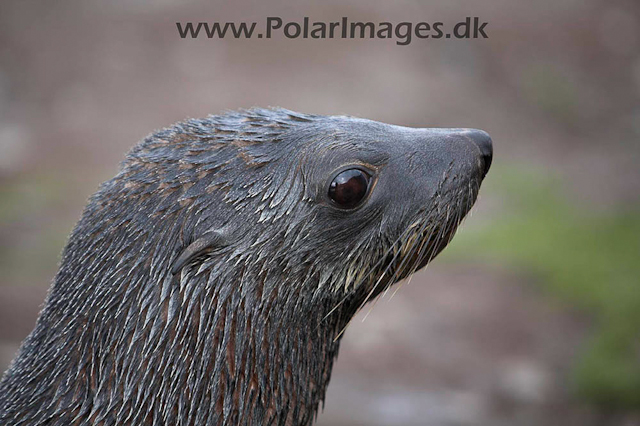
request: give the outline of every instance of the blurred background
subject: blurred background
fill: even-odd
[[[488,131],[494,139],[494,164],[482,188],[478,203],[449,248],[427,269],[378,302],[366,318],[369,307],[347,329],[319,425],[638,425],[640,419],[640,4],[635,0],[540,1],[523,4],[504,0],[435,2],[366,0],[299,2],[294,9],[283,1],[205,2],[164,0],[150,4],[137,0],[57,2],[2,0],[0,14],[0,370],[4,370],[27,334],[32,330],[67,237],[88,198],[103,181],[113,176],[128,149],[150,132],[179,120],[243,107],[278,106],[309,113],[353,115],[400,125],[423,127],[476,127]],[[409,46],[397,46],[393,40],[290,40],[280,36],[270,40],[180,39],[176,21],[265,21],[267,16],[279,16],[286,20],[338,21],[343,15],[354,21],[443,22],[449,27],[471,15],[487,22],[488,40],[413,40]]]

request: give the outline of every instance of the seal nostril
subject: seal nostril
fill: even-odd
[[[488,133],[480,130],[470,130],[467,134],[477,147],[478,147],[483,158],[484,169],[483,170],[483,178],[487,174],[491,165],[493,153],[492,142],[491,138]]]

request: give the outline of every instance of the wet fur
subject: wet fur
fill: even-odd
[[[343,330],[356,311],[391,285],[421,268],[445,246],[476,198],[481,177],[447,166],[439,176],[428,205],[413,211],[400,205],[393,213],[384,205],[374,205],[357,221],[349,222],[345,214],[317,204],[325,188],[310,176],[316,162],[338,150],[364,150],[350,138],[349,119],[298,114],[290,111],[254,109],[179,123],[149,136],[130,152],[117,176],[102,186],[91,199],[64,250],[61,265],[36,326],[0,383],[0,424],[9,425],[310,425],[323,399]],[[180,268],[170,271],[184,249],[212,229],[226,230],[228,242],[181,259]],[[388,154],[371,152],[373,166],[382,167],[390,160]],[[408,158],[406,174],[416,169]]]

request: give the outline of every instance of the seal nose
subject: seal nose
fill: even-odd
[[[492,162],[493,149],[492,146],[492,140],[489,134],[483,131],[474,129],[469,129],[465,134],[479,149],[482,157],[484,166],[483,173],[483,179],[488,172]]]

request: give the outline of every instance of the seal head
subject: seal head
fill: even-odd
[[[348,117],[310,115],[279,109],[253,109],[179,123],[150,135],[130,152],[118,175],[102,186],[91,199],[70,238],[45,305],[34,329],[0,383],[0,418],[5,425],[126,425],[310,425],[323,398],[343,329],[361,306],[397,281],[426,265],[449,241],[474,202],[492,158],[491,140],[485,132],[465,129],[414,129]]]

